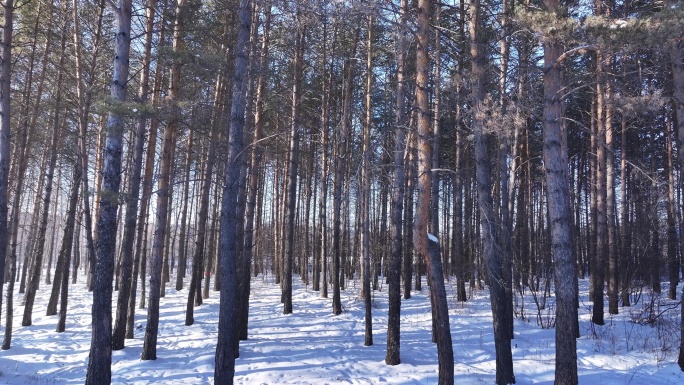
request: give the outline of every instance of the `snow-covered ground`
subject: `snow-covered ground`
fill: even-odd
[[[270,276],[254,278],[251,295],[249,339],[240,344],[240,357],[236,363],[236,384],[420,384],[437,384],[437,361],[435,345],[431,343],[429,301],[425,290],[402,302],[401,333],[401,365],[391,367],[384,364],[386,340],[387,305],[386,285],[374,293],[373,325],[375,346],[364,347],[363,305],[354,284],[341,294],[345,312],[338,316],[331,315],[331,300],[322,298],[295,279],[294,314],[283,315],[279,288]],[[648,314],[646,296],[634,307],[621,309],[621,315],[606,318],[606,326],[592,326],[590,322],[590,305],[586,300],[586,281],[582,281],[585,294],[580,307],[582,336],[578,341],[579,384],[641,385],[684,384],[684,374],[675,363],[679,344],[678,309],[673,302],[662,299],[654,302],[654,314],[666,311],[653,326],[634,322]],[[156,361],[140,361],[146,311],[137,309],[136,322],[139,328],[135,339],[126,341],[127,348],[113,353],[113,384],[209,384],[213,382],[214,353],[217,333],[218,293],[212,292],[212,297],[195,310],[195,325],[184,327],[184,312],[188,289],[178,292],[171,288],[161,302],[161,317]],[[81,282],[71,288],[66,333],[55,333],[57,316],[45,317],[48,285],[41,286],[31,327],[15,326],[12,349],[0,352],[0,384],[80,384],[84,382],[90,339],[90,296]],[[457,384],[493,384],[495,377],[495,359],[490,306],[486,291],[475,291],[468,303],[455,303],[453,281],[447,284]],[[554,360],[554,331],[537,326],[537,310],[530,296],[524,304],[525,320],[516,319],[513,346],[514,367],[517,384],[553,384]],[[553,299],[540,314],[542,322],[548,323],[553,310]],[[21,325],[22,306],[15,310],[14,325]],[[15,303],[22,301],[18,294]]]

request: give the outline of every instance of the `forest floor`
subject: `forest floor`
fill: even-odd
[[[386,342],[387,300],[387,285],[374,292],[373,329],[375,346],[364,347],[364,318],[363,303],[358,296],[359,288],[353,284],[341,293],[345,312],[338,316],[331,315],[331,299],[323,299],[295,277],[293,314],[283,316],[279,286],[274,284],[272,275],[253,279],[250,306],[249,340],[240,342],[240,357],[236,362],[235,384],[419,384],[437,384],[437,367],[436,346],[431,342],[429,301],[426,287],[401,304],[401,364],[393,367],[384,364]],[[620,308],[621,315],[606,317],[606,326],[592,326],[590,319],[591,306],[587,299],[587,280],[581,281],[580,327],[582,335],[578,341],[579,384],[626,385],[684,384],[684,374],[676,364],[679,341],[679,303],[636,291],[633,297],[640,301],[629,308]],[[218,313],[218,293],[212,292],[211,297],[195,310],[195,325],[184,326],[187,289],[177,292],[171,287],[161,301],[161,313],[156,361],[140,361],[147,310],[136,310],[136,339],[126,341],[127,348],[113,353],[112,379],[114,384],[212,384]],[[48,285],[43,284],[38,295],[31,327],[15,326],[11,350],[0,351],[0,384],[80,384],[84,382],[89,351],[92,295],[86,291],[82,281],[71,287],[66,333],[55,333],[57,316],[44,316],[48,294]],[[487,290],[471,291],[468,303],[456,303],[453,282],[447,282],[457,384],[493,384],[495,377],[495,358],[490,305]],[[538,312],[532,294],[528,291],[523,302],[518,299],[513,348],[514,368],[517,384],[553,384],[554,364],[554,329],[541,328],[553,323],[553,298],[547,299],[546,308]],[[20,325],[23,307],[15,309],[14,325]],[[19,303],[22,297],[18,294],[14,303]]]

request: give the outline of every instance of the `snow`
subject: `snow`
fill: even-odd
[[[345,312],[338,316],[331,315],[331,299],[323,299],[295,277],[293,314],[283,316],[279,287],[270,276],[253,279],[251,298],[249,340],[241,342],[240,357],[236,363],[235,384],[437,384],[436,346],[430,342],[430,315],[427,288],[401,303],[401,364],[393,367],[384,364],[387,314],[386,284],[373,293],[373,320],[374,346],[364,347],[363,301],[358,297],[359,287],[354,282],[341,294]],[[582,336],[578,341],[579,384],[625,385],[684,384],[684,375],[675,364],[679,340],[678,307],[667,310],[676,302],[663,299],[654,300],[652,307],[645,290],[640,302],[631,308],[621,308],[621,315],[606,317],[606,326],[592,326],[587,292],[588,282],[583,280],[580,284],[582,292],[580,329]],[[187,289],[178,292],[168,287],[166,297],[161,300],[157,361],[140,361],[146,310],[136,309],[136,339],[126,341],[126,349],[113,353],[113,384],[213,384],[214,353],[217,333],[218,293],[211,291],[211,297],[195,310],[195,325],[183,326]],[[66,333],[54,333],[57,317],[44,315],[49,286],[42,284],[36,304],[32,327],[20,327],[23,307],[18,306],[15,311],[13,344],[10,350],[0,351],[0,384],[80,384],[84,382],[90,339],[90,296],[81,280],[71,288]],[[454,280],[447,282],[457,384],[493,384],[495,377],[495,359],[490,306],[486,291],[471,290],[471,301],[457,304],[454,293]],[[512,343],[515,375],[518,384],[553,384],[554,366],[554,330],[537,327],[537,317],[546,324],[553,321],[553,298],[539,313],[527,290],[525,301],[517,300],[518,313],[522,309],[526,320],[515,320],[515,338]],[[654,326],[632,322],[644,318],[653,309],[666,312]],[[21,302],[21,295],[16,295],[15,304]]]
[[[439,242],[438,238],[434,235],[430,233],[428,233],[428,239],[433,242],[438,243],[439,243]]]

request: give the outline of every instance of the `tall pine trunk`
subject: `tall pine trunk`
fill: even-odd
[[[471,16],[470,29],[470,52],[472,57],[471,80],[471,98],[473,105],[473,126],[478,205],[481,218],[480,225],[484,263],[486,265],[494,327],[494,335],[496,355],[496,385],[503,385],[515,383],[510,337],[507,313],[508,309],[503,266],[497,243],[498,238],[494,207],[494,199],[492,195],[492,177],[490,161],[493,157],[489,150],[489,140],[493,136],[485,132],[486,107],[484,103],[486,82],[486,68],[485,43],[481,36],[483,17],[479,0],[472,0],[470,8]]]
[[[33,307],[40,280],[47,228],[48,216],[52,195],[54,172],[56,166],[58,146],[63,129],[62,124],[62,118],[60,118],[62,94],[61,87],[64,75],[62,70],[64,62],[64,55],[61,55],[60,63],[57,74],[57,86],[55,100],[55,109],[52,124],[53,124],[50,145],[50,157],[45,176],[44,195],[36,238],[36,245],[33,251],[33,263],[30,275],[30,279],[25,296],[25,307],[22,322],[22,326],[28,326],[32,325],[32,317]],[[61,43],[61,51],[63,54],[66,44],[66,35],[63,35]]]
[[[305,32],[298,27],[295,37],[294,74],[292,89],[292,110],[290,140],[287,173],[285,204],[285,231],[285,247],[283,274],[283,300],[284,308],[283,313],[288,314],[292,313],[292,283],[294,244],[295,216],[296,207],[297,173],[299,161],[300,115],[300,105],[302,96],[301,85],[303,73],[304,40]]]
[[[428,54],[430,19],[430,0],[419,0],[417,19],[416,78],[417,126],[418,179],[416,216],[413,227],[413,236],[417,260],[425,260],[428,266],[432,307],[432,313],[435,330],[435,340],[437,344],[438,362],[438,385],[454,384],[454,359],[452,341],[450,329],[445,286],[438,240],[428,234],[428,228],[430,212],[431,163],[430,130],[430,114],[428,104],[428,75],[429,61]]]
[[[674,90],[674,100],[676,112],[676,120],[677,124],[676,129],[679,140],[678,155],[678,164],[680,173],[684,171],[684,40],[681,39],[671,42],[670,53],[672,64],[672,70]],[[680,344],[678,360],[678,364],[682,371],[684,371],[684,305],[681,306],[681,323]],[[684,178],[680,178],[680,188],[684,188]],[[684,289],[683,287],[682,298],[684,298]]]
[[[371,190],[370,163],[370,156],[371,122],[372,114],[371,105],[372,81],[373,77],[372,70],[372,39],[373,17],[369,15],[367,25],[367,51],[366,74],[365,109],[365,119],[362,132],[362,146],[361,195],[361,211],[360,215],[361,223],[361,248],[360,258],[362,265],[362,274],[363,278],[362,291],[365,313],[364,321],[365,327],[365,335],[364,346],[373,346],[372,323],[371,281],[370,244],[370,216],[369,211],[371,210],[370,201]]]
[[[406,0],[402,0],[400,6],[400,23],[397,27],[397,37],[395,51],[397,66],[397,76],[394,118],[394,149],[392,191],[390,214],[390,225],[391,247],[388,266],[388,316],[387,339],[387,350],[385,361],[386,365],[397,365],[401,363],[400,352],[401,275],[403,248],[402,227],[405,180],[404,156],[406,137],[406,126],[405,97],[404,93],[405,85],[404,75],[405,71],[405,54],[407,43],[406,32],[408,6]]]
[[[563,52],[563,44],[552,36],[544,36],[544,106],[543,115],[545,124],[543,137],[544,143],[544,153],[545,177],[548,194],[547,199],[554,267],[556,298],[556,321],[555,338],[556,344],[555,385],[578,385],[576,343],[575,334],[568,331],[574,330],[577,321],[576,294],[576,274],[575,259],[572,253],[570,197],[568,170],[567,135],[562,124],[561,104],[562,86],[563,88],[560,58]],[[559,19],[567,17],[567,9],[562,8],[559,0],[544,0],[546,10]]]
[[[135,281],[133,272],[134,256],[134,243],[136,231],[141,179],[141,173],[144,149],[146,125],[144,119],[139,119],[136,125],[135,138],[126,205],[126,213],[124,221],[124,227],[123,240],[121,246],[121,272],[112,342],[112,350],[119,350],[124,348],[124,343],[129,306],[133,282]],[[150,58],[152,38],[152,32],[156,4],[156,0],[149,0],[147,7],[147,15],[148,19],[146,27],[147,34],[144,47],[144,54],[139,95],[143,103],[147,101],[149,89]]]
[[[78,201],[82,174],[82,166],[79,159],[75,162],[73,173],[71,190],[69,194],[69,200],[65,224],[62,244],[57,262],[57,271],[54,276],[52,292],[48,306],[47,315],[53,315],[57,313],[57,298],[60,297],[60,304],[58,321],[56,331],[61,332],[65,332],[66,315],[68,307],[68,293],[69,271],[72,254],[74,231],[78,206]]]
[[[230,121],[227,134],[228,138],[228,148],[221,206],[221,213],[219,257],[221,278],[221,287],[218,329],[218,342],[216,347],[214,381],[217,384],[223,384],[232,385],[235,372],[235,360],[238,349],[237,329],[233,328],[236,318],[236,308],[237,284],[235,272],[237,262],[236,247],[236,216],[238,200],[238,182],[240,175],[243,141],[244,116],[246,104],[245,97],[248,79],[249,45],[251,14],[251,5],[249,0],[240,0],[238,19],[238,29],[236,47],[236,57],[230,116]]]
[[[107,385],[111,383],[112,337],[112,289],[117,233],[117,216],[119,193],[121,178],[121,162],[123,147],[123,136],[124,120],[119,109],[115,106],[108,114],[105,143],[103,150],[103,178],[97,227],[96,265],[93,276],[92,338],[85,385]],[[130,0],[120,0],[115,12],[117,29],[112,81],[110,91],[112,100],[116,103],[125,103],[128,85],[132,4]]]
[[[170,182],[171,178],[171,166],[174,157],[176,132],[181,122],[181,117],[176,110],[164,130],[161,158],[160,162],[155,227],[152,250],[150,257],[150,280],[147,321],[141,360],[156,360],[157,343],[159,320],[159,304],[163,282],[162,281],[162,266],[164,258],[164,254],[172,186]],[[177,53],[183,49],[183,41],[185,18],[188,5],[185,0],[178,0],[176,8],[176,16],[173,33],[173,51]],[[177,59],[171,64],[170,79],[167,101],[172,104],[178,102],[180,96],[181,62]]]

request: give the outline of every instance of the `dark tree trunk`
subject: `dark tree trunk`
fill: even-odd
[[[223,384],[232,385],[235,371],[235,359],[238,347],[237,330],[233,327],[236,317],[236,297],[237,285],[235,273],[237,258],[236,251],[236,217],[238,198],[238,188],[237,183],[240,176],[240,172],[245,108],[246,104],[245,93],[248,79],[249,45],[251,14],[251,5],[249,0],[240,0],[238,19],[238,26],[235,69],[232,96],[232,101],[228,131],[228,150],[221,208],[221,226],[219,254],[220,254],[221,288],[218,333],[218,341],[216,351],[214,380],[216,384]]]
[[[199,210],[197,216],[198,225],[195,234],[195,248],[193,254],[191,280],[189,285],[188,296],[186,307],[186,312],[185,325],[189,326],[194,323],[194,313],[195,299],[199,290],[204,270],[204,259],[206,247],[205,244],[211,189],[216,152],[217,143],[219,139],[218,130],[216,127],[212,127],[209,143],[209,148],[208,155],[206,160],[202,186],[200,196]],[[218,107],[218,95],[223,95],[224,83],[222,76],[219,74],[216,84],[216,90],[215,107]],[[214,115],[214,125],[220,122],[219,114]]]
[[[417,259],[426,261],[430,273],[429,276],[432,308],[439,365],[438,372],[438,385],[454,384],[454,359],[442,265],[439,247],[439,241],[428,234],[428,229],[430,210],[431,162],[431,149],[429,144],[430,126],[430,114],[428,106],[428,70],[429,66],[428,49],[428,42],[430,18],[430,0],[419,0],[417,19],[416,78],[417,126],[418,180],[416,217],[414,223],[413,235]]]
[[[51,316],[57,314],[57,303],[62,292],[68,289],[61,287],[68,283],[69,276],[68,275],[72,251],[76,213],[78,206],[79,188],[81,183],[82,173],[81,164],[77,163],[74,166],[71,190],[69,194],[69,202],[67,208],[67,216],[64,225],[64,229],[61,247],[59,252],[50,296],[47,307],[46,315]],[[60,331],[60,325],[58,323],[57,332],[64,332],[64,326],[62,322]],[[66,312],[66,307],[63,306],[59,309]],[[62,300],[66,299],[63,296]],[[60,320],[62,316],[60,313]]]
[[[350,118],[351,98],[354,73],[352,61],[348,59],[346,62],[346,71],[344,87],[344,92],[342,118],[342,127],[339,133],[337,144],[337,156],[335,160],[335,169],[333,185],[333,214],[332,223],[333,227],[332,242],[332,262],[333,310],[333,314],[338,315],[342,313],[341,296],[340,292],[345,278],[341,269],[341,238],[343,237],[341,221],[342,211],[342,189],[345,178],[347,151],[351,120]],[[359,37],[358,29],[355,33],[354,40],[350,57],[354,57]]]
[[[473,105],[473,126],[478,205],[481,219],[480,224],[483,256],[487,271],[494,326],[494,335],[496,355],[496,385],[503,385],[515,383],[510,337],[510,327],[507,315],[508,309],[503,266],[497,243],[498,236],[494,208],[494,199],[492,195],[492,177],[490,161],[493,157],[489,150],[488,140],[492,136],[485,132],[485,123],[484,118],[486,114],[484,102],[486,81],[485,43],[481,36],[481,29],[484,23],[479,0],[472,0],[470,7],[470,36],[471,40],[470,51],[472,56],[471,81],[471,98]]]
[[[246,202],[245,213],[243,260],[247,263],[252,263],[254,252],[254,238],[255,229],[254,222],[256,213],[257,195],[259,184],[262,156],[262,151],[259,143],[263,136],[264,116],[264,103],[266,80],[266,73],[268,62],[269,37],[271,16],[271,6],[269,2],[263,10],[265,19],[263,25],[263,33],[260,52],[258,68],[255,69],[258,74],[256,93],[254,125],[253,142],[251,148],[251,155],[249,169],[249,185]],[[241,326],[239,339],[247,339],[248,330],[247,325],[248,317],[240,317],[244,322]],[[249,293],[249,286],[244,291],[247,298],[247,303],[242,305],[248,305]],[[247,273],[246,282],[249,285],[249,280],[252,274]]]
[[[147,321],[141,360],[156,360],[156,354],[159,319],[159,302],[163,286],[162,273],[169,209],[172,188],[171,179],[171,165],[173,161],[175,149],[175,134],[181,122],[181,116],[175,113],[165,127],[162,148],[162,153],[160,162],[155,229],[152,250],[150,257],[150,280]],[[173,32],[173,49],[176,53],[182,51],[185,20],[188,4],[183,0],[178,0],[176,8],[176,17]],[[181,64],[177,58],[171,65],[169,89],[167,99],[169,103],[177,103],[180,96]]]
[[[392,182],[392,194],[390,214],[391,249],[388,266],[388,308],[387,350],[385,361],[387,365],[397,365],[401,363],[400,354],[400,342],[401,272],[402,250],[403,242],[402,235],[403,225],[402,221],[403,211],[405,180],[404,155],[406,136],[405,119],[406,121],[404,86],[405,52],[406,48],[407,0],[402,0],[400,7],[400,23],[398,27],[398,37],[396,45],[397,75],[395,111],[395,126],[394,161],[393,165],[394,175]]]
[[[666,143],[666,153],[665,170],[667,174],[668,180],[667,221],[667,251],[668,267],[669,287],[668,298],[672,300],[676,299],[677,288],[679,281],[680,266],[677,233],[677,216],[675,196],[674,167],[673,169],[673,129],[672,120],[668,123],[666,134],[667,138]]]
[[[8,179],[10,164],[10,110],[12,53],[12,44],[14,5],[13,0],[5,0],[2,5],[4,9],[2,32],[2,47],[0,51],[0,246],[0,292],[0,313],[2,308],[2,285],[4,276],[7,253],[8,229]],[[10,267],[10,278],[8,286],[8,293],[13,296],[14,276],[16,272],[16,258],[14,258]],[[8,311],[8,317],[6,325],[6,335],[12,331],[12,312]],[[9,349],[11,339],[5,338],[1,349]],[[12,307],[12,298],[8,297],[8,309]]]
[[[62,121],[60,117],[62,96],[61,89],[63,78],[63,73],[64,55],[62,55],[58,66],[56,96],[55,97],[55,108],[52,131],[49,163],[45,178],[45,183],[44,187],[45,191],[36,238],[36,244],[34,250],[33,263],[30,275],[30,280],[25,297],[25,305],[22,326],[28,326],[32,325],[32,317],[33,307],[37,290],[40,282],[40,274],[43,266],[43,258],[47,228],[48,216],[52,194],[54,173],[57,159],[58,146],[63,128],[61,127]],[[66,35],[63,35],[61,45],[61,51],[63,54],[66,44]]]
[[[92,338],[85,385],[106,385],[111,383],[111,372],[112,348],[111,344],[112,328],[112,286],[116,245],[118,200],[121,177],[121,158],[123,146],[123,117],[117,113],[116,107],[108,116],[105,145],[103,149],[103,182],[99,208],[99,218],[97,226],[97,255],[93,278]],[[112,99],[119,103],[125,102],[128,85],[131,19],[131,0],[119,0],[119,7],[115,10],[117,27],[113,76],[110,92]]]
[[[576,294],[576,273],[575,260],[572,253],[571,222],[567,145],[567,134],[562,126],[561,106],[562,80],[560,57],[563,52],[561,43],[554,38],[546,36],[544,43],[544,137],[544,157],[545,173],[548,196],[547,200],[551,234],[556,296],[556,336],[555,385],[578,385],[576,340],[574,333],[568,332],[574,329],[577,321]],[[559,0],[544,0],[546,10],[560,19],[566,17],[567,10],[562,8]]]
[[[372,16],[368,16],[367,29],[367,45],[366,80],[365,103],[365,120],[362,135],[362,164],[360,193],[361,195],[360,217],[361,223],[361,234],[360,257],[362,265],[362,273],[363,277],[362,288],[362,293],[365,311],[364,321],[365,325],[365,337],[364,346],[373,346],[372,323],[371,274],[370,225],[370,200],[371,190],[370,161],[371,151],[370,147],[372,108],[371,103],[372,81],[373,77],[372,70],[372,36],[373,20]]]
[[[82,169],[82,174],[87,176],[89,160],[88,151],[88,137],[87,133],[94,86],[97,77],[95,73],[99,55],[100,43],[102,35],[102,24],[105,7],[105,1],[99,1],[97,25],[93,44],[94,50],[87,68],[89,75],[86,80],[83,65],[83,54],[81,48],[76,48],[76,59],[78,107],[79,131],[80,160]],[[95,260],[96,256],[92,227],[92,218],[88,177],[82,178],[83,188],[82,200],[83,199],[84,220],[86,228],[86,242],[88,263],[87,282],[92,282],[93,270],[96,264]],[[79,6],[78,0],[73,0],[74,42],[76,47],[81,47],[80,17],[78,13]]]
[[[137,282],[133,273],[135,260],[134,255],[134,244],[136,232],[138,209],[138,204],[140,192],[141,176],[146,127],[144,118],[139,118],[136,125],[134,149],[128,192],[128,199],[126,203],[126,215],[124,221],[124,227],[123,240],[121,246],[122,257],[121,266],[121,274],[112,340],[112,350],[119,350],[124,348],[124,339],[126,335],[128,313],[133,312],[135,308],[129,309],[129,303],[134,282]],[[156,0],[148,0],[147,11],[146,37],[144,49],[145,53],[141,76],[140,99],[144,104],[148,100],[149,84],[150,60],[152,38],[152,33],[156,4]]]
[[[285,248],[283,276],[283,302],[284,306],[283,313],[288,314],[292,313],[292,281],[293,265],[295,220],[297,189],[297,173],[299,161],[300,115],[300,105],[302,96],[301,87],[303,72],[304,40],[305,32],[298,29],[295,38],[294,73],[292,93],[293,97],[291,126],[286,188],[285,205],[285,240]]]
[[[81,183],[82,173],[82,166],[79,159],[74,165],[73,175],[68,207],[67,216],[65,223],[63,240],[57,263],[57,271],[54,277],[52,292],[48,306],[47,316],[56,314],[57,295],[60,299],[60,303],[59,316],[56,331],[61,333],[65,331],[66,316],[68,301],[68,293],[69,271],[71,259],[75,224],[76,224],[76,212],[78,208],[79,188]],[[50,308],[54,303],[54,309]]]
[[[593,305],[592,322],[598,325],[604,325],[604,297],[605,265],[608,254],[608,245],[606,201],[607,197],[606,184],[606,123],[605,114],[606,106],[605,101],[604,56],[600,51],[597,55],[597,92],[596,111],[596,173],[596,213],[597,217],[596,226],[596,253],[591,273],[594,278],[592,295]]]
[[[679,141],[678,144],[678,160],[679,172],[682,173],[684,169],[684,40],[680,39],[671,42],[670,51],[674,89],[674,101],[676,113],[676,130]],[[684,303],[681,307],[681,324],[680,343],[678,359],[678,364],[681,370],[684,371]],[[684,188],[684,178],[680,178],[680,188]],[[682,297],[684,300],[684,287],[682,290]]]
[[[188,143],[186,155],[185,165],[183,173],[184,177],[184,182],[182,199],[181,203],[183,206],[181,217],[179,242],[178,251],[178,266],[176,274],[176,278],[175,289],[178,291],[182,290],[186,272],[187,260],[186,249],[187,227],[187,219],[188,207],[191,201],[189,196],[190,176],[190,170],[192,163],[194,129],[191,127],[188,139]]]

